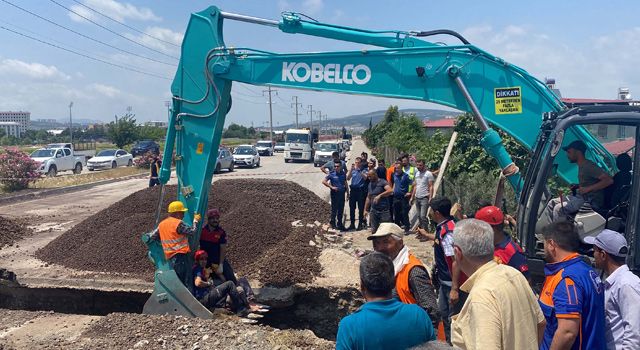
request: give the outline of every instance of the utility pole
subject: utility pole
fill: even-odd
[[[292,100],[293,100],[296,102],[292,102],[291,105],[293,108],[295,105],[295,112],[296,120],[295,118],[296,124],[296,128],[299,128],[299,115],[298,108],[299,106],[302,107],[302,103],[298,103],[298,96],[292,96]]]
[[[321,132],[321,128],[322,118],[321,120],[322,115],[321,110],[317,110],[316,113],[318,117],[319,131],[319,135]]]
[[[265,93],[268,93],[269,114],[270,139],[271,143],[273,144],[273,128],[272,107],[272,93],[275,93],[277,97],[277,90],[273,90],[270,86],[268,86],[268,90],[263,90],[263,97]]]
[[[307,113],[310,115],[310,129],[313,130],[313,115],[314,111],[312,105],[308,105],[308,109]]]
[[[69,104],[69,113],[70,123],[69,127],[70,135],[70,142],[73,147],[73,133],[72,116],[72,112],[73,102],[72,100]]]

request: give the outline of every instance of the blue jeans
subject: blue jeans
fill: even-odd
[[[449,297],[451,289],[451,286],[445,285],[441,280],[440,285],[438,299],[438,305],[439,311],[443,321],[444,329],[445,334],[447,342],[450,342],[451,324],[451,320],[450,318],[451,314],[450,299]]]

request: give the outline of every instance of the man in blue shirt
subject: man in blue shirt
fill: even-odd
[[[367,301],[359,310],[341,320],[339,325],[336,343],[336,350],[359,349],[373,350],[380,349],[407,349],[426,342],[435,339],[434,329],[427,313],[416,304],[405,304],[392,297],[392,291],[395,285],[394,268],[393,262],[384,254],[376,252],[363,257],[360,264],[360,277],[361,291]]]
[[[402,164],[399,160],[396,164],[395,170],[393,175],[393,199],[394,221],[398,226],[403,227],[404,225],[405,235],[409,233],[410,228],[409,213],[410,207],[409,200],[411,196],[410,187],[412,181],[409,175],[403,171]]]
[[[546,320],[546,326],[542,343],[540,349],[602,350],[606,349],[605,326],[604,289],[598,274],[582,258],[577,252],[580,247],[580,239],[577,230],[573,222],[553,222],[543,230],[545,258],[547,262],[545,266],[545,281],[539,299],[539,303]]]
[[[338,229],[342,231],[346,230],[343,223],[343,215],[345,200],[345,192],[348,196],[349,192],[347,187],[346,174],[340,160],[336,160],[334,163],[334,170],[330,171],[323,181],[322,183],[331,190],[330,194],[331,198],[331,213],[330,224],[333,229]]]
[[[356,230],[355,221],[355,209],[357,204],[359,213],[357,230],[363,230],[365,226],[364,223],[364,207],[368,183],[367,178],[367,170],[362,168],[362,159],[358,156],[348,173],[346,179],[351,181],[350,187],[349,206],[349,214],[351,223],[347,230]]]

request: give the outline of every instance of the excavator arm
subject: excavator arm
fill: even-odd
[[[204,214],[226,114],[231,107],[231,90],[233,81],[250,84],[418,100],[434,103],[471,113],[482,131],[481,144],[488,153],[494,157],[517,194],[522,186],[521,177],[493,126],[512,136],[529,150],[533,150],[544,113],[557,113],[565,109],[559,98],[542,83],[522,69],[476,47],[455,32],[444,30],[426,32],[374,31],[331,25],[305,19],[300,14],[284,13],[280,21],[276,21],[223,12],[213,6],[201,12],[192,14],[183,40],[181,60],[172,85],[173,110],[169,125],[160,178],[162,185],[170,179],[172,159],[175,161],[179,186],[178,197],[189,209],[184,221],[189,222],[195,213]],[[274,27],[286,33],[308,35],[368,45],[365,49],[354,51],[280,54],[247,48],[228,48],[223,41],[223,21],[235,20]],[[612,157],[583,127],[573,127],[564,137],[565,144],[577,139],[584,140],[592,151]],[[156,290],[144,312],[168,312],[159,299],[179,287],[179,283],[172,283],[170,288],[160,286],[156,277]],[[155,242],[147,242],[158,271],[166,275],[172,272],[162,260],[161,247]],[[450,46],[429,42],[421,39],[436,34],[452,35],[461,40],[462,45]],[[569,183],[577,178],[576,169],[565,160],[559,160],[557,174]],[[192,248],[198,247],[199,238],[197,234],[190,242]],[[194,315],[198,314],[188,310],[180,313]]]

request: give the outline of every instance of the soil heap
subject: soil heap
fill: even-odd
[[[228,257],[237,274],[260,280],[263,284],[279,286],[310,282],[319,274],[321,269],[318,261],[319,249],[308,244],[319,228],[293,227],[291,223],[300,219],[303,224],[312,223],[329,210],[329,205],[310,191],[292,182],[280,180],[252,179],[223,179],[214,184],[209,194],[209,208],[218,207],[222,213],[221,224],[228,236]],[[44,261],[82,270],[132,274],[152,280],[154,268],[147,258],[147,250],[140,237],[142,233],[151,231],[155,222],[155,210],[160,192],[159,186],[136,192],[81,222],[43,248],[36,252],[36,256]],[[175,200],[177,186],[166,186],[162,208],[166,208],[170,201]]]
[[[33,232],[28,228],[27,228],[26,224],[18,221],[13,220],[0,216],[0,248],[6,245],[11,245],[15,242],[31,234]]]

